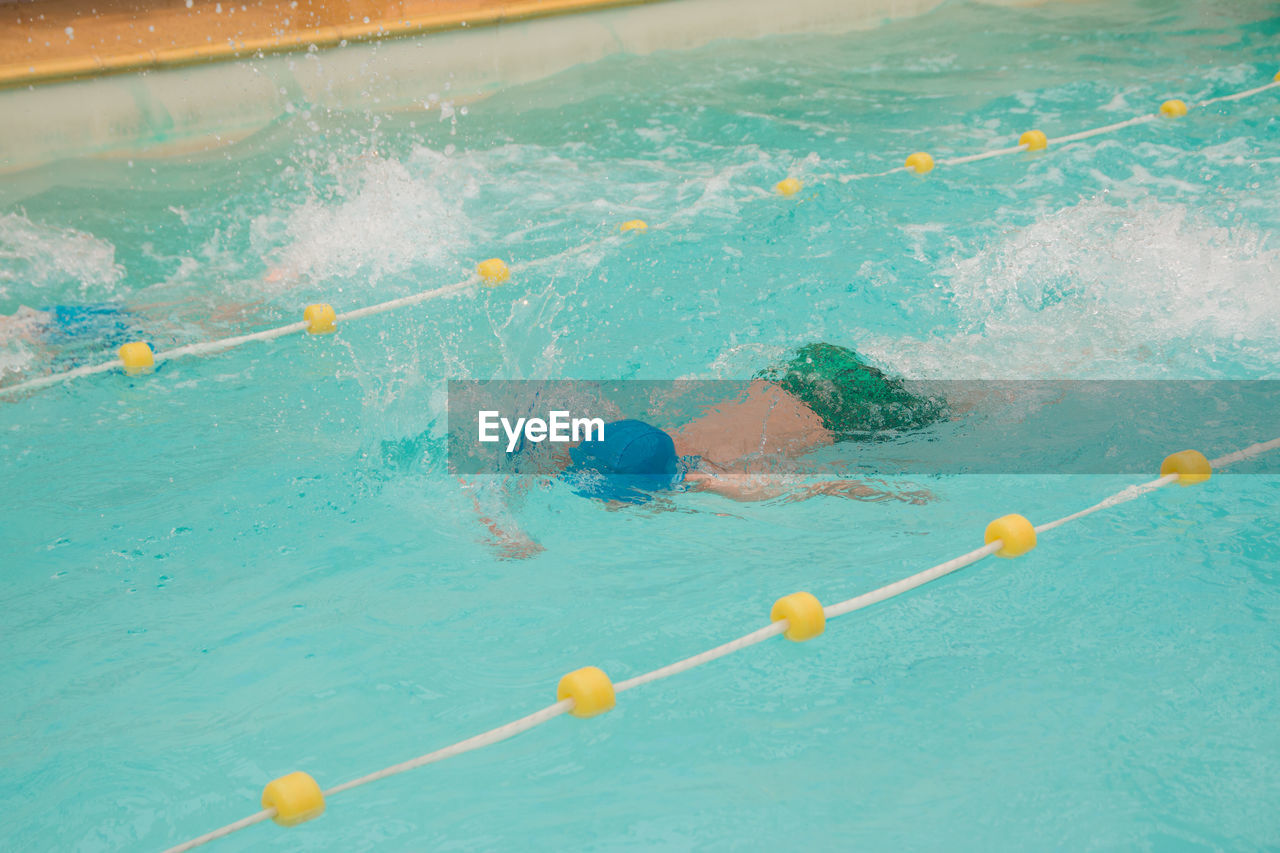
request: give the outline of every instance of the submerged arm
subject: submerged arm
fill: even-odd
[[[877,488],[856,480],[836,480],[807,484],[788,483],[786,478],[770,475],[729,472],[717,473],[704,470],[691,471],[685,478],[695,490],[712,492],[736,501],[751,502],[782,498],[787,502],[797,502],[820,496],[830,496],[862,501],[877,501],[896,500],[914,504],[925,503],[934,497],[928,490],[898,491]]]
[[[522,530],[504,507],[500,507],[496,512],[482,507],[478,487],[460,478],[460,483],[469,491],[478,520],[489,532],[492,538],[492,543],[505,559],[526,559],[546,550],[543,546]]]

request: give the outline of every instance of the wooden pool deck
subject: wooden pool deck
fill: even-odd
[[[24,171],[64,159],[179,155],[212,150],[241,141],[297,110],[428,112],[475,100],[616,54],[649,55],[656,51],[693,49],[715,41],[787,34],[847,32],[925,13],[944,0],[635,0],[0,0],[0,173]]]
[[[30,0],[26,2],[0,1],[0,88],[126,71],[133,71],[316,48],[437,31],[477,27],[565,13],[653,2],[658,0],[373,0]]]

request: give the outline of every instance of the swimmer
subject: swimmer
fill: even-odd
[[[912,394],[901,382],[864,363],[853,351],[832,344],[818,343],[803,346],[788,364],[761,372],[740,398],[714,405],[698,417],[668,433],[636,419],[606,425],[603,440],[587,441],[572,449],[566,475],[581,495],[626,503],[646,503],[653,493],[667,491],[710,491],[738,501],[758,501],[784,496],[793,501],[824,494],[861,499],[897,499],[919,501],[919,493],[904,495],[879,491],[855,481],[832,481],[790,489],[778,476],[780,460],[793,460],[813,450],[843,441],[875,440],[919,429],[950,416],[944,401]]]
[[[42,309],[35,309],[22,305],[11,315],[0,315],[0,334],[5,340],[16,339],[32,343],[74,341],[88,338],[113,339],[130,331],[133,326],[131,312],[117,305],[104,303],[85,305],[60,305]]]
[[[4,362],[0,362],[0,380],[21,379],[33,364],[50,362],[55,353],[64,359],[79,361],[89,348],[111,349],[130,340],[139,339],[144,317],[138,312],[113,303],[80,305],[59,305],[38,309],[21,305],[12,315],[0,315],[0,346],[8,351]]]
[[[152,342],[158,333],[170,339],[175,326],[172,308],[184,303],[158,302],[144,305],[126,305],[119,303],[99,303],[56,305],[37,309],[21,304],[12,315],[0,314],[0,386],[22,381],[35,372],[66,368],[113,356],[121,344],[139,340]],[[184,320],[183,325],[217,335],[255,319],[265,306],[261,301],[249,303],[228,303],[209,307],[196,320]],[[181,313],[191,313],[189,307]]]
[[[776,499],[791,503],[824,495],[864,501],[896,500],[919,505],[933,498],[927,491],[898,492],[875,488],[855,480],[834,480],[796,485],[787,464],[812,451],[843,442],[880,440],[923,428],[952,417],[945,401],[912,393],[903,383],[866,364],[852,350],[823,342],[803,346],[789,363],[759,373],[739,398],[714,404],[680,427],[665,431],[639,420],[623,419],[606,424],[602,437],[581,442],[568,450],[559,475],[578,495],[603,501],[612,509],[648,503],[663,494],[696,491],[713,493],[735,501],[752,502]],[[504,557],[530,557],[544,548],[517,527],[508,513],[482,512],[478,503],[476,508]]]

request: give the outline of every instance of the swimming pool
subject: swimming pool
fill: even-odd
[[[125,301],[142,312],[157,349],[293,321],[311,301],[353,307],[460,280],[483,257],[533,260],[562,254],[635,218],[669,225],[513,275],[512,282],[372,318],[326,338],[294,337],[168,364],[149,377],[97,376],[1,404],[7,652],[2,676],[7,848],[162,849],[254,811],[264,782],[299,768],[328,785],[455,741],[545,705],[564,672],[592,663],[623,679],[756,628],[776,597],[803,587],[827,602],[873,588],[976,546],[987,521],[1006,512],[1056,518],[1134,481],[1121,475],[917,477],[937,497],[925,505],[828,499],[736,505],[702,494],[679,497],[681,512],[609,511],[554,484],[507,495],[510,515],[546,549],[525,560],[501,559],[442,459],[447,378],[743,378],[809,340],[843,341],[904,376],[1275,379],[1280,358],[1278,107],[1272,94],[1045,152],[847,184],[812,177],[889,169],[914,149],[945,156],[999,147],[1033,125],[1053,136],[1147,112],[1170,96],[1195,101],[1270,81],[1280,25],[1268,4],[1085,4],[1013,10],[961,4],[869,33],[717,44],[691,52],[604,60],[445,114],[331,113],[296,105],[269,130],[207,156],[72,162],[0,179],[0,314],[27,305]],[[219,842],[217,849],[760,848],[806,836],[815,849],[1262,848],[1278,845],[1279,479],[1256,473],[1163,492],[1062,529],[1017,563],[986,563],[829,627],[819,642],[768,644],[634,694],[596,721],[560,720],[501,745],[343,795],[320,820],[289,830],[263,825]],[[42,354],[9,340],[4,365],[32,371]],[[787,173],[811,183],[791,200],[766,192]],[[94,358],[75,349],[58,366]]]

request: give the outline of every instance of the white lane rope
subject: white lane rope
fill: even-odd
[[[1238,451],[1226,454],[1210,461],[1210,465],[1214,468],[1224,467],[1244,460],[1249,459],[1280,448],[1280,437],[1269,441],[1260,442]]]
[[[681,673],[762,642],[774,636],[784,633],[788,623],[783,620],[769,625],[722,645],[645,674],[615,684],[615,693],[624,691]]]
[[[247,343],[270,340],[305,331],[309,326],[304,320],[261,331],[204,342],[193,343],[154,353],[155,364],[188,356],[208,355],[239,347]],[[483,283],[479,275],[474,274],[458,282],[336,314],[335,323],[339,324],[380,314],[440,298],[462,293],[477,287]],[[122,367],[120,359],[116,358],[105,362],[84,366],[6,386],[0,387],[0,397],[33,390]],[[600,249],[621,242],[626,235],[616,234],[587,242],[548,256],[510,265],[510,273],[516,274],[577,256],[595,249]],[[654,230],[665,227],[659,224]]]
[[[1075,133],[1052,137],[1049,140],[1050,144],[1064,144],[1114,132],[1126,128],[1150,122],[1161,118],[1161,113],[1153,113],[1135,117],[1130,119],[1112,124]]]
[[[240,830],[272,818],[276,813],[275,808],[261,810],[250,816],[180,844],[167,849],[164,853],[183,853],[213,841],[230,835]]]
[[[1130,127],[1161,119],[1163,114],[1158,112],[1141,115],[1114,123],[1069,134],[1047,137],[1050,145],[1061,145],[1115,132]],[[969,155],[936,159],[937,165],[960,165],[1028,151],[1029,147],[1026,143]],[[1216,103],[1242,100],[1280,86],[1279,80],[1241,92],[1212,98],[1190,104],[1189,109],[1202,108]],[[817,179],[837,178],[841,183],[887,176],[898,172],[913,171],[908,166],[900,166],[881,172],[834,175],[828,174],[813,176]]]
[[[1196,106],[1202,107],[1221,102],[1230,102],[1244,99],[1274,88],[1280,87],[1280,79],[1274,81],[1255,88],[1228,95],[1212,98],[1199,102]]]
[[[155,364],[187,356],[210,354],[235,348],[251,342],[270,340],[305,331],[308,327],[307,322],[301,321],[252,333],[205,342],[194,343],[154,353]],[[386,312],[402,307],[462,292],[480,284],[480,276],[473,274],[463,281],[426,291],[360,308],[337,315],[334,321],[352,320]],[[36,378],[0,388],[0,397],[32,390],[121,367],[122,363],[118,357],[109,361]]]
[[[326,797],[420,767],[500,742],[544,723],[571,710],[573,706],[573,700],[565,699],[519,719],[449,746],[383,769],[333,787],[323,792]]]
[[[942,165],[956,165],[970,163],[1021,152],[1027,148],[1027,144],[1018,145],[971,155],[940,159],[938,163]]]
[[[375,781],[502,741],[547,722],[573,709],[573,699],[566,699],[519,719],[454,744],[327,789],[322,793],[328,797]],[[900,595],[991,556],[1004,545],[1000,539],[977,549],[867,593],[824,607],[824,618],[833,619]],[[676,675],[758,644],[786,632],[788,621],[780,620],[704,652],[615,684],[615,694]],[[1176,482],[1180,475],[1173,473],[1145,483],[1132,485],[1085,509],[1035,527],[1037,534],[1051,530],[1105,509],[1130,501]],[[181,853],[273,817],[276,810],[268,809],[168,849],[164,853]],[[1214,470],[1279,449],[1280,441],[1277,437],[1216,458],[1209,463]]]

